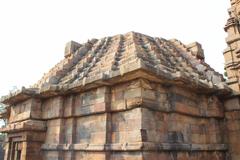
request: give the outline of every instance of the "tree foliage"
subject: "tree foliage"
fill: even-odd
[[[4,104],[0,103],[0,113],[4,111],[5,109],[5,108]],[[0,128],[1,126],[6,124],[6,121],[4,119],[0,119]],[[0,136],[0,138],[1,138],[1,137]]]
[[[5,107],[1,102],[0,104],[0,112],[4,110],[5,108]]]

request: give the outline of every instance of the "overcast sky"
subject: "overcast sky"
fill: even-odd
[[[167,39],[176,38],[187,44],[194,41],[200,42],[205,50],[206,61],[219,72],[223,73],[224,64],[222,52],[226,47],[225,40],[226,34],[223,29],[228,17],[227,10],[230,6],[229,0],[0,0],[0,96],[7,94],[15,85],[19,88],[22,86],[28,86],[36,82],[46,72],[64,57],[64,51],[65,43],[71,40],[79,42],[85,42],[89,39],[94,38],[100,38],[117,34],[123,34],[130,31],[135,31],[155,37],[162,37]]]

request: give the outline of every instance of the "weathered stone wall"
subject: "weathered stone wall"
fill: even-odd
[[[240,55],[239,57],[240,50],[239,46],[240,42],[240,28],[239,24],[240,10],[240,1],[238,0],[231,0],[231,8],[228,9],[229,17],[226,24],[224,29],[227,33],[227,35],[226,42],[228,46],[225,50],[224,52],[225,64],[225,68],[227,75],[227,80],[228,86],[232,88],[235,92],[233,92],[232,96],[228,97],[225,97],[224,104],[225,108],[226,130],[227,144],[228,142],[230,158],[233,160],[237,160],[240,159],[240,144],[239,140],[240,136],[240,127],[239,129],[240,123],[240,107],[239,96],[240,86],[239,79],[240,75],[239,68],[239,61]]]
[[[45,122],[41,120],[42,116],[41,107],[41,103],[40,99],[33,98],[22,102],[10,107],[10,115],[8,123],[6,127],[2,129],[2,131],[8,133],[5,146],[5,155],[4,159],[9,160],[9,159],[11,155],[16,157],[16,152],[14,156],[13,152],[13,150],[17,150],[19,151],[18,155],[21,159],[22,160],[29,160],[36,159],[41,160],[42,156],[41,147],[45,139],[45,131],[46,129]]]
[[[63,111],[63,97],[53,97],[55,98],[50,98],[43,101],[42,106],[42,118],[45,119],[52,119],[62,117]]]
[[[81,117],[76,119],[76,132],[75,139],[74,143],[79,144],[100,144],[104,145],[106,143],[107,121],[107,115],[105,114],[100,114],[102,115],[97,115],[93,117],[95,118],[88,116],[90,117]]]
[[[125,83],[120,83],[114,86],[105,86],[76,93],[67,95],[55,96],[43,99],[30,99],[15,105],[11,110],[10,117],[10,122],[6,128],[7,132],[16,131],[8,136],[6,151],[8,155],[11,149],[17,144],[21,147],[21,155],[23,159],[64,160],[76,160],[80,159],[87,160],[136,160],[149,159],[153,160],[157,159],[170,160],[174,159],[183,160],[207,159],[212,160],[224,160],[227,155],[227,148],[226,144],[228,140],[224,134],[226,129],[224,118],[223,105],[217,96],[209,94],[197,93],[196,91],[175,85],[166,85],[163,83],[150,82],[143,79],[138,79]]]
[[[174,86],[166,86],[140,79],[110,87],[103,87],[72,95],[51,98],[43,101],[43,117],[47,122],[47,129],[45,142],[42,147],[45,160],[54,160],[63,157],[67,160],[72,158],[75,159],[123,160],[158,159],[194,159],[216,159],[221,160],[225,159],[226,148],[224,136],[224,122],[223,105],[216,96],[200,94],[198,94],[190,90]]]
[[[111,143],[114,144],[121,144],[128,143],[141,142],[142,140],[142,136],[141,132],[142,126],[142,111],[140,108],[136,108],[136,109],[129,110],[124,112],[113,113],[112,115],[111,124],[112,122],[111,129]]]
[[[40,132],[30,131],[32,132],[27,131],[23,131],[23,132],[8,134],[8,136],[6,140],[5,149],[5,155],[4,160],[9,160],[10,156],[13,152],[13,149],[16,149],[14,143],[17,143],[18,145],[18,149],[22,150],[20,154],[21,160],[31,160],[35,159],[42,160],[42,152],[41,147],[45,138],[45,134],[44,132]],[[14,145],[14,148],[13,146]]]
[[[231,159],[233,160],[237,160],[240,159],[240,145],[239,141],[240,135],[240,103],[239,98],[240,97],[236,96],[225,100],[225,109],[226,125],[227,129],[226,132],[227,142],[229,146],[229,154],[231,155]]]
[[[63,157],[66,159],[71,159],[71,157],[77,157],[74,159],[78,159],[84,156],[86,160],[90,157],[103,157],[98,152],[93,152],[95,145],[97,148],[96,150],[103,150],[107,137],[107,122],[108,114],[106,113],[107,105],[109,105],[109,90],[105,87],[96,89],[90,90],[83,93],[79,93],[74,95],[55,97],[48,99],[43,102],[43,117],[47,122],[47,127],[46,138],[42,148],[44,150],[43,154],[45,159],[58,159],[58,157]],[[84,151],[90,146],[89,153]],[[103,156],[106,154],[103,151]]]
[[[11,115],[10,113],[9,123],[20,121],[30,118],[31,108],[31,98],[30,100],[23,102],[11,107],[11,113],[10,111]]]
[[[228,9],[229,15],[229,19],[228,19],[224,29],[227,33],[227,35],[226,42],[228,46],[224,51],[225,64],[225,68],[227,75],[228,79],[227,80],[228,86],[232,88],[233,90],[238,92],[240,91],[239,80],[240,75],[239,74],[239,66],[238,68],[239,62],[239,53],[240,49],[239,46],[240,40],[239,42],[240,34],[239,25],[240,5],[239,0],[231,0],[231,8]]]
[[[9,123],[11,123],[23,121],[31,118],[36,119],[40,119],[42,118],[41,113],[42,115],[41,108],[41,101],[38,99],[30,99],[19,103],[15,105],[10,107],[11,111],[10,112]]]

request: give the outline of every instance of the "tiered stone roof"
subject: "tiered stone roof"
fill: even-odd
[[[157,77],[160,77],[168,82],[181,81],[188,85],[205,88],[218,90],[227,88],[225,84],[223,76],[217,72],[204,62],[204,55],[200,43],[193,43],[189,45],[185,45],[177,40],[168,40],[161,38],[156,38],[134,32],[130,32],[123,35],[117,35],[100,39],[96,39],[90,40],[86,43],[80,44],[73,42],[68,43],[65,53],[65,58],[52,68],[48,73],[44,75],[42,79],[32,87],[34,91],[38,90],[37,94],[47,91],[51,88],[56,90],[56,88],[66,91],[70,89],[92,83],[97,81],[102,84],[107,84],[116,77],[121,77],[136,70],[141,70]],[[19,91],[18,94],[13,94],[3,98],[3,102],[19,94]],[[29,89],[24,89],[25,92]]]

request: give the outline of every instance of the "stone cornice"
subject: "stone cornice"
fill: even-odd
[[[0,132],[5,133],[17,132],[22,131],[46,131],[46,125],[44,121],[34,120],[28,120],[24,121],[15,123],[12,123],[2,127],[1,129],[0,127]]]
[[[172,85],[183,85],[187,88],[194,90],[200,93],[219,93],[216,95],[223,95],[231,93],[231,89],[223,82],[218,84],[214,84],[206,80],[200,79],[193,79],[191,75],[181,71],[175,72],[174,74],[170,74],[159,68],[151,69],[147,66],[139,62],[138,66],[133,66],[123,69],[122,73],[118,72],[111,71],[108,75],[102,75],[93,79],[87,78],[74,85],[52,85],[46,86],[40,89],[31,88],[27,89],[24,88],[21,90],[1,98],[2,103],[11,105],[34,97],[41,98],[45,98],[59,95],[63,95],[80,92],[94,88],[106,85],[110,86],[115,84],[124,82],[139,78],[147,79],[154,82],[167,84]],[[141,69],[144,67],[146,69]]]

